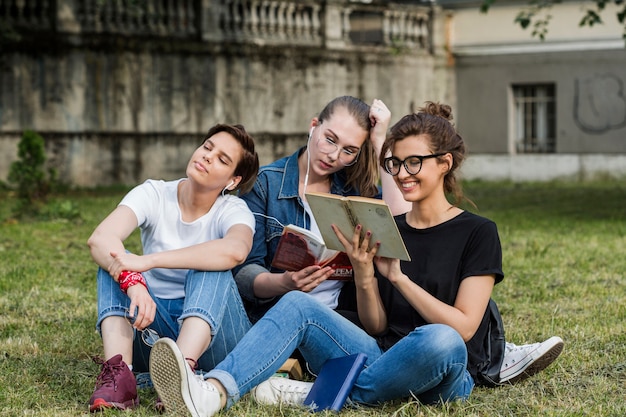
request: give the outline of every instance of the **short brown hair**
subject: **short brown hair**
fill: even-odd
[[[210,128],[204,140],[205,141],[220,132],[225,132],[231,135],[242,147],[241,158],[236,166],[234,175],[243,177],[235,189],[242,193],[249,191],[253,186],[257,176],[259,168],[259,159],[255,147],[254,139],[248,134],[243,125],[237,124],[232,125],[228,124],[217,124]]]

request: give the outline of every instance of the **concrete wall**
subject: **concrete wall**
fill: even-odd
[[[6,178],[10,164],[16,157],[17,144],[24,129],[33,129],[45,138],[49,165],[59,172],[61,181],[78,186],[139,183],[147,178],[176,178],[182,176],[190,154],[210,127],[217,123],[241,123],[256,137],[263,165],[290,153],[305,143],[309,121],[334,97],[348,94],[370,102],[376,97],[385,100],[396,120],[427,100],[451,100],[455,97],[453,71],[445,62],[439,10],[431,5],[407,5],[378,0],[363,2],[336,0],[326,2],[283,0],[268,2],[186,0],[174,3],[177,10],[161,10],[157,15],[140,1],[134,9],[117,2],[58,0],[56,13],[42,13],[35,0],[26,0],[14,8],[0,10],[0,16],[13,23],[21,39],[12,43],[0,38],[0,182]],[[352,43],[351,12],[365,10],[379,17],[374,28],[367,26],[368,33],[377,32],[377,42]]]
[[[182,175],[188,158],[209,127],[219,122],[241,123],[258,138],[262,163],[268,163],[304,144],[309,121],[333,97],[346,94],[357,96],[369,102],[375,98],[384,99],[396,119],[424,101],[448,94],[450,76],[435,68],[435,58],[422,54],[395,55],[357,52],[328,53],[284,49],[280,51],[233,51],[226,54],[90,51],[74,50],[58,55],[6,54],[0,76],[0,156],[0,179],[6,178],[10,163],[16,156],[16,147],[23,129],[33,129],[44,137],[51,164],[60,172],[62,181],[81,186],[105,185],[119,182],[134,183],[150,177],[172,178]],[[119,164],[120,158],[133,164],[133,169]]]
[[[626,180],[626,154],[535,154],[515,155],[471,154],[461,168],[461,177],[468,180],[503,181],[524,182],[528,181],[539,182],[556,180],[575,181],[601,180],[605,179]]]
[[[495,8],[484,16],[476,8],[445,11],[383,1],[360,2],[333,0],[322,9],[319,2],[288,2],[305,13],[289,21],[296,26],[304,16],[314,23],[293,39],[294,25],[283,31],[267,31],[268,25],[256,18],[257,30],[224,10],[232,1],[184,2],[197,5],[184,10],[198,15],[186,20],[185,29],[171,37],[163,26],[146,37],[145,27],[129,25],[130,20],[105,20],[120,15],[100,10],[98,5],[119,4],[59,0],[56,24],[33,23],[17,44],[0,43],[0,182],[5,180],[23,129],[34,129],[44,137],[50,165],[58,170],[63,181],[78,186],[137,183],[149,178],[176,178],[182,175],[188,157],[210,126],[218,122],[241,123],[256,137],[263,165],[292,152],[305,142],[308,122],[331,98],[348,93],[369,102],[375,98],[383,99],[392,111],[392,123],[430,99],[452,105],[457,126],[469,144],[470,158],[463,171],[466,178],[515,179],[586,178],[590,175],[623,172],[626,149],[623,105],[626,59],[621,36],[613,26],[592,38],[572,37],[572,28],[552,25],[553,40],[541,44],[511,23],[518,6]],[[508,89],[512,82],[554,81],[557,85],[557,155],[521,158],[509,154],[508,120],[510,112]],[[364,6],[382,14],[386,7],[396,7],[390,16],[401,16],[401,20],[383,22],[382,44],[356,45],[347,40],[350,32],[347,10]],[[36,10],[36,2],[27,0],[20,5]],[[64,32],[60,34],[37,30],[55,27]],[[230,28],[229,32],[216,31],[221,25]],[[595,114],[593,105],[600,103],[601,111]],[[81,4],[90,4],[91,9],[80,10]]]

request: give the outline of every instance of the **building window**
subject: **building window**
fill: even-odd
[[[538,84],[534,85],[513,85],[515,147],[516,153],[553,153],[556,149],[556,115],[555,88],[554,84]]]

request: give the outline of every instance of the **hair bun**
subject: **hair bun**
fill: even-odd
[[[452,113],[452,109],[449,105],[445,104],[437,103],[431,101],[427,101],[424,107],[420,108],[419,112],[427,113],[428,114],[441,117],[449,121],[453,119]]]

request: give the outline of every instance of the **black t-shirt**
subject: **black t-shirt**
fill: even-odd
[[[493,221],[466,211],[451,220],[427,229],[416,229],[408,225],[405,214],[394,217],[411,258],[411,262],[401,261],[401,269],[411,280],[438,299],[450,305],[454,304],[461,281],[467,277],[480,275],[495,274],[496,284],[503,279],[501,246],[496,225]],[[389,330],[376,338],[382,349],[387,350],[403,337],[418,327],[427,323],[390,282],[377,273],[378,283],[382,302],[386,310]],[[476,333],[479,338],[488,331],[481,325]]]

